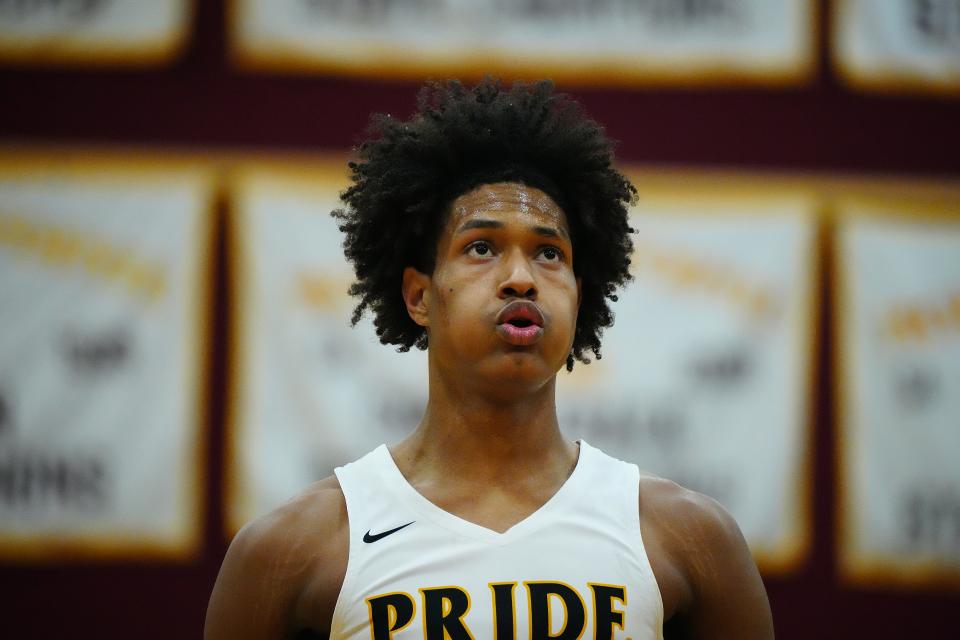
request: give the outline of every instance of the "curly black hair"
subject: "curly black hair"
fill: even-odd
[[[582,279],[582,296],[571,354],[566,361],[570,371],[575,359],[588,364],[587,350],[600,359],[601,333],[615,318],[606,300],[616,301],[615,289],[630,280],[629,267],[633,246],[627,208],[636,198],[635,187],[612,166],[614,145],[597,122],[589,118],[571,97],[553,91],[553,82],[517,83],[508,89],[489,77],[470,90],[458,81],[430,82],[419,92],[417,112],[407,121],[381,114],[372,117],[368,139],[357,148],[357,160],[349,162],[352,184],[340,195],[345,207],[332,212],[345,236],[343,245],[346,258],[353,263],[356,277],[348,292],[359,299],[351,320],[354,325],[369,308],[381,343],[398,345],[399,351],[427,347],[427,332],[410,318],[401,295],[402,272],[408,265],[430,274],[435,266],[437,243],[452,200],[482,184],[517,182],[542,190],[555,200],[567,216],[574,252],[574,273]]]

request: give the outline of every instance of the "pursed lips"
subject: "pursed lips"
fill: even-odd
[[[518,346],[528,346],[537,342],[543,335],[544,317],[538,306],[534,302],[523,300],[515,300],[504,306],[498,314],[496,320],[498,335],[510,344]]]

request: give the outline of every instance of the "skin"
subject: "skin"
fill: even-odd
[[[427,330],[429,337],[429,399],[422,421],[407,439],[389,449],[406,480],[431,502],[454,515],[502,533],[541,507],[562,485],[576,466],[578,446],[562,438],[555,410],[555,378],[572,346],[581,286],[573,271],[573,250],[565,216],[556,204],[539,190],[510,182],[481,186],[454,200],[438,245],[436,267],[430,275],[406,268],[401,291],[411,318]],[[207,640],[327,637],[333,611],[346,569],[348,524],[344,498],[335,477],[330,476],[270,514],[245,526],[230,545],[210,601],[204,634]],[[643,477],[640,484],[641,535],[663,599],[666,638],[765,640],[773,637],[773,625],[764,586],[736,523],[717,502],[661,478]],[[545,316],[542,339],[526,347],[508,343],[496,329],[496,316],[507,303],[517,299],[533,301]]]

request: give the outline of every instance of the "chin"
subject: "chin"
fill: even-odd
[[[509,393],[536,391],[556,375],[560,367],[551,367],[550,363],[544,360],[542,355],[527,351],[519,350],[503,354],[488,365],[480,374],[490,382],[491,386],[501,386]]]

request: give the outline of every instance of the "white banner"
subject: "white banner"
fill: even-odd
[[[207,254],[212,190],[208,174],[197,168],[131,168],[131,158],[93,164],[57,159],[23,161],[17,151],[0,159],[0,372],[0,556],[16,559],[50,556],[143,556],[185,557],[195,552],[201,535],[202,497],[200,446],[202,335]]]
[[[834,5],[833,55],[835,63],[842,76],[856,86],[879,89],[926,88],[960,92],[960,3],[956,0],[837,0]]]
[[[616,324],[603,335],[603,359],[558,376],[558,402],[564,433],[584,439],[656,475],[666,477],[718,499],[735,516],[757,560],[765,571],[786,570],[800,560],[808,540],[810,523],[807,513],[810,485],[808,457],[812,332],[815,321],[815,200],[805,194],[685,196],[689,188],[679,181],[673,193],[651,194],[641,178],[637,182],[642,197],[630,223],[637,231],[632,271],[635,277],[614,305]]]
[[[352,329],[348,323],[356,301],[346,293],[354,274],[343,256],[342,235],[329,212],[339,207],[338,193],[346,186],[346,159],[308,169],[289,171],[250,168],[239,173],[233,190],[235,217],[235,330],[236,350],[227,496],[228,526],[234,532],[245,522],[272,509],[311,483],[332,473],[334,467],[356,459],[381,443],[401,441],[418,423],[426,404],[426,354],[415,349],[403,355],[379,343],[369,318]]]
[[[954,219],[922,222],[911,208],[851,202],[842,209],[837,256],[840,278],[838,341],[842,348],[839,371],[841,408],[838,440],[840,521],[838,559],[844,576],[855,581],[925,582],[949,575],[955,583],[960,577],[960,208],[953,207]]]
[[[814,227],[810,197],[790,196],[648,200],[634,214],[637,235],[636,280],[615,306],[618,324],[604,336],[604,359],[559,375],[558,400],[562,426],[569,437],[582,437],[614,454],[719,498],[736,516],[764,568],[788,567],[803,551],[808,534],[807,415],[813,312]],[[402,440],[420,419],[426,396],[426,362],[422,352],[399,354],[379,343],[368,320],[353,330],[347,324],[354,302],[345,294],[353,273],[342,257],[342,235],[329,215],[347,181],[342,162],[312,172],[246,171],[236,183],[238,357],[228,505],[232,530],[274,507],[310,483],[380,444]]]
[[[105,62],[112,64],[160,63],[170,60],[183,48],[192,17],[192,2],[183,0],[0,0],[0,60],[34,63],[82,64]]]
[[[398,0],[378,2],[350,2],[343,0],[233,0],[232,45],[236,59],[245,66],[393,77],[480,77],[487,73],[512,77],[549,77],[562,81],[591,84],[619,84],[649,81],[676,84],[715,82],[783,83],[802,81],[811,74],[815,52],[814,4],[813,0],[714,0],[706,3],[683,0],[567,0],[550,2],[526,0]]]

